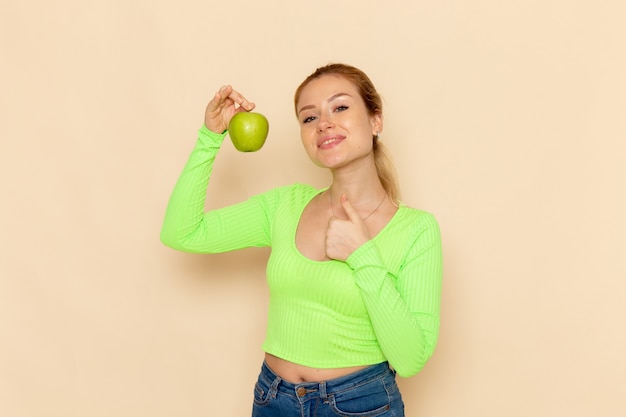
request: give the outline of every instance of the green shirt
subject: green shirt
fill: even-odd
[[[271,246],[267,269],[267,277],[270,294],[268,324],[263,350],[288,361],[315,368],[332,368],[374,364],[387,360],[400,376],[409,376],[419,372],[433,352],[438,335],[442,266],[441,242],[437,222],[431,214],[402,205],[391,220],[376,236],[353,252],[346,261],[314,261],[302,255],[295,246],[295,234],[301,214],[310,200],[322,191],[307,185],[297,184],[276,188],[235,205],[205,212],[204,208],[207,188],[214,159],[226,134],[215,134],[202,126],[195,147],[172,193],[161,233],[161,241],[174,249],[196,253],[215,253],[255,246]]]

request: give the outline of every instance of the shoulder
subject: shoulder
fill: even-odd
[[[305,196],[314,194],[318,192],[319,190],[312,186],[308,184],[300,183],[292,183],[292,184],[281,186],[276,188],[276,190],[280,190],[283,193],[291,195],[305,195]]]
[[[264,200],[266,204],[275,207],[285,205],[302,204],[303,202],[307,202],[320,191],[311,185],[300,183],[294,183],[289,185],[279,186],[268,191],[258,195],[255,197]]]
[[[281,199],[293,199],[310,198],[316,194],[321,191],[310,185],[301,183],[292,183],[294,184],[285,185],[274,188],[263,194],[272,194]]]
[[[397,215],[398,217],[398,221],[402,223],[405,227],[411,225],[415,227],[418,226],[429,228],[439,228],[439,224],[434,215],[430,212],[400,204]]]
[[[428,247],[441,247],[441,236],[439,224],[434,215],[430,212],[401,205],[398,212],[398,221],[395,226],[401,230],[405,237],[404,242],[407,251],[411,251],[421,247],[418,251]]]

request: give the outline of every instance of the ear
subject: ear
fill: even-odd
[[[375,136],[383,131],[383,117],[382,113],[375,113],[371,118],[370,120],[372,128],[372,135]]]

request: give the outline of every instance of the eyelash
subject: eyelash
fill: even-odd
[[[345,105],[340,105],[333,111],[337,112],[339,111],[341,112],[347,110],[349,107]],[[315,116],[309,116],[303,120],[303,123],[309,123],[315,119]]]

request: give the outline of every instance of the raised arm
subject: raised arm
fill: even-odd
[[[199,131],[199,136],[195,146],[174,188],[169,201],[161,231],[161,239],[164,244],[180,251],[204,253],[221,252],[251,246],[264,246],[269,244],[269,222],[267,217],[268,195],[259,195],[239,204],[216,210],[204,211],[207,189],[215,158],[226,134],[226,128],[230,119],[237,112],[254,109],[254,105],[229,86],[221,88],[207,105],[204,125]]]

